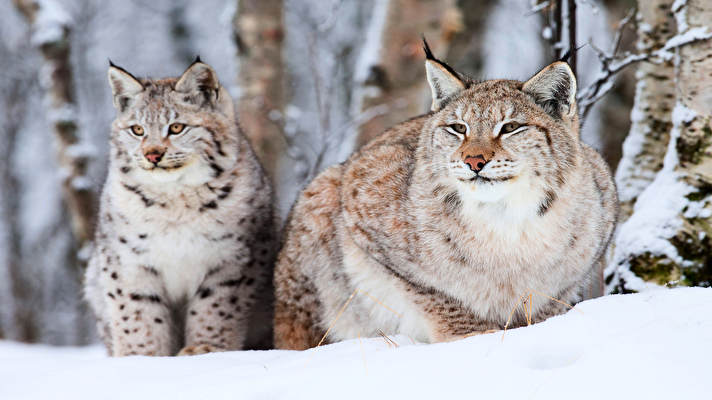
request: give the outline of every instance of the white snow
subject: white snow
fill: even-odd
[[[641,291],[658,285],[644,281],[629,270],[628,258],[632,255],[640,255],[648,252],[653,255],[665,257],[683,266],[684,261],[669,239],[677,233],[682,224],[679,214],[683,214],[687,217],[704,216],[708,211],[703,210],[704,204],[688,200],[685,196],[695,190],[682,180],[676,170],[679,160],[676,147],[677,140],[680,136],[682,126],[696,117],[696,113],[678,102],[672,113],[672,127],[662,169],[640,195],[636,201],[633,215],[623,224],[619,226],[615,240],[615,256],[606,269],[605,276],[616,273],[625,280],[627,289]],[[618,280],[613,278],[611,286],[618,285]]]
[[[66,31],[72,23],[71,18],[60,3],[54,0],[37,0],[37,10],[34,23],[35,31],[32,35],[32,44],[39,46],[52,43],[57,42],[63,39]]]
[[[473,337],[455,342],[430,345],[415,344],[403,336],[392,337],[399,347],[390,346],[381,338],[348,341],[303,352],[288,351],[234,352],[175,358],[132,357],[112,359],[105,356],[101,348],[67,348],[0,342],[0,398],[5,400],[24,399],[253,399],[422,399],[462,398],[553,399],[600,399],[604,398],[659,399],[668,398],[683,399],[708,398],[708,371],[712,357],[712,313],[707,312],[712,301],[712,288],[685,288],[653,291],[639,294],[607,296],[581,303],[572,312],[529,327]]]
[[[677,26],[679,32],[685,32],[688,28],[686,13],[687,9],[686,10],[687,4],[687,0],[675,0],[671,7],[671,9],[675,15]]]

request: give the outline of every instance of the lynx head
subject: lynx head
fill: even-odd
[[[527,81],[497,80],[474,82],[465,78],[444,63],[434,58],[426,44],[426,74],[432,93],[432,113],[420,139],[427,152],[423,157],[437,176],[442,177],[455,184],[460,191],[481,202],[496,202],[517,197],[531,204],[532,196],[550,201],[556,188],[564,183],[567,169],[577,161],[579,134],[577,110],[575,101],[576,80],[569,66],[563,62],[556,62],[548,66]]]
[[[142,183],[173,182],[196,185],[202,184],[221,175],[233,163],[237,155],[236,125],[232,101],[226,90],[220,85],[213,69],[198,58],[179,78],[155,79],[138,79],[125,70],[112,64],[107,72],[113,95],[113,102],[118,114],[112,125],[112,161],[121,173]]]

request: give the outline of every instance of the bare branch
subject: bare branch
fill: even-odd
[[[662,48],[646,50],[638,53],[631,53],[627,52],[621,55],[616,54],[620,41],[620,32],[630,21],[632,17],[630,12],[620,23],[614,41],[611,52],[606,53],[592,44],[591,46],[597,54],[602,68],[594,82],[579,91],[577,98],[581,118],[585,119],[592,106],[606,94],[612,88],[614,76],[628,66],[643,61],[658,63],[663,60],[670,60],[674,55],[673,51],[686,45],[712,38],[712,33],[703,27],[688,30],[669,39]]]

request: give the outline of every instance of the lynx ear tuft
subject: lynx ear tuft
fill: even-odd
[[[450,98],[466,88],[466,86],[459,74],[448,65],[434,57],[427,42],[423,36],[423,42],[426,59],[425,63],[427,79],[431,89],[432,97],[431,111],[435,111],[441,109],[445,102]]]
[[[120,112],[124,112],[129,106],[135,96],[144,90],[144,88],[140,81],[127,71],[124,69],[114,64],[109,60],[108,80],[112,90],[114,107]]]
[[[190,95],[191,102],[202,105],[206,103],[213,104],[218,100],[220,85],[215,71],[208,65],[202,62],[199,57],[188,68],[176,82],[175,87],[176,91]]]
[[[563,117],[572,117],[577,111],[575,99],[577,88],[576,79],[571,69],[567,63],[561,61],[557,61],[546,67],[525,83],[522,88],[524,92],[529,94],[533,97],[535,102],[554,118],[559,119]]]

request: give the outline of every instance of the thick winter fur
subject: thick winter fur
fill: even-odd
[[[235,119],[232,100],[210,67],[198,60],[179,79],[139,80],[113,64],[108,71],[118,115],[112,124],[110,169],[102,194],[95,246],[86,276],[85,294],[98,319],[99,331],[111,355],[157,355],[191,354],[243,348],[250,329],[250,341],[271,342],[271,331],[269,309],[272,269],[276,243],[271,187]],[[163,154],[157,163],[157,154]]]
[[[433,94],[433,111],[391,128],[338,166],[326,170],[304,189],[293,209],[275,271],[275,343],[280,348],[303,349],[315,346],[352,293],[359,291],[330,331],[329,341],[376,335],[379,329],[388,334],[406,334],[425,343],[449,340],[477,332],[503,328],[511,311],[522,296],[537,292],[571,303],[576,302],[588,277],[598,265],[611,237],[617,214],[616,192],[607,165],[595,151],[579,141],[579,124],[575,103],[576,81],[566,63],[553,63],[527,82],[495,80],[478,83],[468,81],[429,54],[425,64]],[[531,305],[534,322],[565,311],[564,306],[534,293]],[[526,324],[525,315],[519,307],[510,326]],[[374,302],[375,298],[398,314]]]

